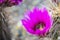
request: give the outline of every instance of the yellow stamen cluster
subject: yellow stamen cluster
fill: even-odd
[[[43,30],[44,29],[44,25],[42,24],[40,24],[40,28],[38,29]]]

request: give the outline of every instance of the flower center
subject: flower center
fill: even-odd
[[[36,29],[43,30],[45,26],[45,24],[43,23],[39,23],[36,27]]]
[[[41,27],[38,29],[43,30],[44,26],[43,24],[38,25]]]

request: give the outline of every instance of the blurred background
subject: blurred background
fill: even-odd
[[[49,2],[46,0],[22,0],[24,1],[20,4],[16,6],[8,7],[7,6],[4,10],[6,13],[6,15],[8,23],[9,28],[11,32],[12,40],[51,40],[51,38],[46,37],[42,39],[43,38],[40,39],[37,37],[26,32],[26,31],[23,27],[22,22],[21,24],[21,19],[22,19],[26,11],[27,12],[29,10],[31,10],[35,7],[42,8],[40,7],[44,6],[48,8],[52,5],[49,5]],[[58,30],[58,40],[60,40],[60,24],[59,22],[56,26],[56,27]],[[53,2],[53,5],[54,3],[56,7],[56,3]],[[59,2],[59,1],[58,0],[58,2]],[[59,20],[60,20],[60,19],[59,18]],[[54,30],[54,32],[55,32],[55,31]]]

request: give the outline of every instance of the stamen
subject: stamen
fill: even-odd
[[[45,26],[45,24],[43,23],[39,23],[36,27],[36,29],[43,30]]]
[[[40,25],[40,28],[38,29],[43,30],[44,28],[44,24],[42,22]]]

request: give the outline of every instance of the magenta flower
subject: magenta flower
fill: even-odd
[[[10,0],[8,1],[9,5],[17,5],[21,2],[23,1],[21,0]]]
[[[24,0],[0,0],[0,6],[12,6],[17,5],[23,1]]]
[[[32,34],[36,35],[43,36],[48,32],[52,25],[52,21],[53,23],[52,19],[53,18],[49,15],[47,10],[46,9],[46,8],[41,9],[35,8],[34,9],[32,13],[32,11],[28,11],[28,12],[25,16],[23,20],[22,18],[22,23],[27,31]]]
[[[4,1],[5,0],[0,0],[0,4],[2,4]]]

